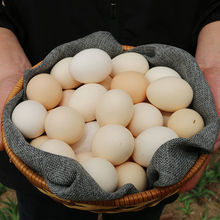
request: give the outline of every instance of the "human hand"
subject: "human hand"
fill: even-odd
[[[216,108],[219,117],[220,119],[220,69],[219,67],[217,68],[211,68],[204,70],[203,71],[205,77],[210,87],[214,100]],[[214,146],[213,153],[210,155],[208,157],[204,164],[201,168],[192,179],[191,179],[180,189],[179,193],[181,193],[186,192],[191,190],[196,186],[203,174],[205,170],[211,159],[212,154],[219,150],[220,148],[220,132],[217,139],[217,140]]]
[[[1,118],[0,119],[0,123],[2,120],[2,115],[5,103],[6,100],[10,92],[16,83],[18,81],[19,77],[18,75],[11,75],[7,77],[0,80],[0,114]],[[2,142],[2,127],[0,130],[0,149],[1,151],[5,149],[4,148]]]
[[[10,92],[18,80],[25,70],[31,67],[31,65],[22,48],[17,38],[14,33],[10,30],[9,29],[0,27],[0,123],[2,119],[2,114],[5,103],[6,100]],[[2,132],[0,127],[0,150],[4,150],[2,143]]]

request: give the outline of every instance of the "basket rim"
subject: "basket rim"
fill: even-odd
[[[200,169],[205,162],[208,157],[208,154],[201,154],[195,163],[187,173],[182,180],[177,183],[170,186],[164,187],[159,187],[144,191],[133,194],[126,195],[120,198],[110,200],[100,201],[73,201],[60,198],[54,195],[50,190],[44,178],[33,171],[12,151],[6,139],[3,124],[3,113],[2,115],[1,127],[2,129],[2,137],[3,143],[5,150],[8,155],[10,160],[23,175],[40,191],[67,206],[73,206],[83,210],[84,208],[79,206],[89,206],[88,210],[96,210],[97,208],[104,207],[108,209],[112,209],[114,207],[130,207],[142,204],[141,206],[150,205],[156,204],[166,198],[178,192],[182,186],[196,174]],[[14,87],[9,94],[6,100],[5,105],[23,88],[23,75],[17,82]],[[122,45],[123,50],[127,50],[133,48],[133,46]],[[42,61],[32,67],[32,69],[40,65]]]

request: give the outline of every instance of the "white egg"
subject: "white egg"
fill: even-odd
[[[77,110],[83,117],[86,123],[87,122],[92,121],[96,119],[96,108],[97,104],[106,92],[107,90],[102,85],[95,83],[90,83],[82,86],[75,90],[75,91],[72,95],[69,101],[69,106]]]
[[[113,68],[112,71],[112,75],[114,76],[121,72],[133,71],[138,72],[144,74],[148,71],[149,67],[149,64],[146,58],[141,54],[134,52],[126,52],[117,56],[112,59],[112,64]]]
[[[163,117],[160,111],[154,106],[148,103],[139,103],[134,105],[134,114],[128,126],[128,128],[135,137],[139,135],[142,131],[154,126],[162,126],[163,124]]]
[[[132,162],[126,162],[116,167],[116,169],[118,177],[118,188],[119,188],[124,185],[129,183],[134,185],[140,192],[145,190],[147,186],[147,178],[146,173],[143,167],[136,163]]]
[[[44,123],[47,113],[47,111],[45,107],[41,104],[36,101],[32,100],[27,100],[18,104],[14,109],[12,113],[12,121],[24,136],[26,138],[31,138],[31,139],[39,136],[44,133]]]
[[[94,137],[92,143],[92,152],[94,156],[103,158],[109,161],[114,165],[118,165],[124,162],[129,159],[129,158],[132,154],[134,149],[134,138],[129,130],[121,125],[112,124],[110,125],[106,125],[100,128],[99,128]]]
[[[131,96],[127,93],[121,90],[117,89],[114,89],[107,91],[100,100],[97,105],[96,110],[96,119],[100,126],[102,126],[108,124],[119,124],[124,126],[128,125],[133,115],[134,111],[134,107],[133,102]]]
[[[178,136],[174,131],[169,128],[161,126],[156,126],[145,130],[139,134],[135,141],[135,146],[134,151],[132,156],[134,161],[144,167],[146,167],[149,165],[154,154],[161,145],[170,140],[176,138],[178,138]]]
[[[150,81],[148,82],[152,82],[158,79],[166,77],[176,77],[181,78],[181,77],[174,69],[164,66],[156,66],[151,68],[146,72],[145,77]]]
[[[110,74],[112,70],[112,64],[111,57],[103,50],[96,48],[90,48],[81,51],[75,55],[70,63],[69,69],[71,74],[72,74],[73,78],[82,83],[91,83],[100,82],[106,79],[109,74],[110,76]]]
[[[102,158],[94,158],[96,157],[92,158],[83,162],[82,165],[84,168],[91,176],[104,191],[109,192],[113,192],[116,190],[118,182],[118,179],[116,171],[114,166],[108,161]]]
[[[45,152],[49,152],[54,154],[71,158],[76,160],[76,156],[74,152],[70,146],[66,143],[60,140],[52,139],[46,141],[38,147],[40,148],[38,149],[45,151]]]
[[[88,151],[91,151],[92,139],[93,141],[94,136],[96,133],[99,127],[98,123],[96,121],[92,121],[85,124],[85,129],[83,135],[78,142],[75,143],[70,146],[74,149],[74,151],[77,153]]]
[[[56,79],[61,85],[63,89],[70,89],[78,87],[81,83],[75,80],[72,76],[69,71],[69,65],[72,59],[72,57],[66,57],[55,64],[51,70],[50,74],[54,77],[56,78]]]

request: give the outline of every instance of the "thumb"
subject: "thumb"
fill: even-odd
[[[19,76],[17,75],[12,75],[14,76],[9,76],[1,80],[0,85],[0,118],[1,116],[0,121],[2,126],[2,117],[3,111],[5,104],[7,98],[10,92],[13,88],[16,83],[19,79]],[[2,127],[1,125],[0,132],[0,151],[4,150],[2,139]]]

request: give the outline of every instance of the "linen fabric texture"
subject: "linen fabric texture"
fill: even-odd
[[[13,152],[26,164],[35,172],[43,177],[51,191],[60,198],[76,201],[107,200],[119,198],[125,195],[139,192],[132,184],[126,184],[113,193],[109,193],[102,190],[99,186],[77,161],[66,157],[60,156],[45,152],[31,146],[12,122],[11,117],[12,112],[16,105],[22,101],[26,100],[25,92],[27,84],[32,77],[41,73],[49,73],[52,67],[60,60],[64,58],[73,56],[84,49],[91,48],[99,48],[107,52],[112,58],[124,52],[121,46],[113,36],[108,32],[99,31],[86,36],[77,40],[63,44],[53,49],[36,68],[25,71],[24,76],[23,88],[5,107],[3,114],[3,123],[6,139]],[[217,137],[220,123],[218,118],[210,89],[201,71],[194,58],[187,52],[179,48],[167,45],[157,44],[147,44],[128,50],[144,55],[151,67],[156,66],[166,66],[174,69],[190,84],[193,90],[194,94],[193,100],[190,107],[197,111],[203,117],[205,124],[204,128],[190,139],[182,138],[177,138],[169,141],[164,144],[156,151],[146,172],[148,183],[148,188],[169,186],[180,181],[191,168],[202,153],[210,154]]]

